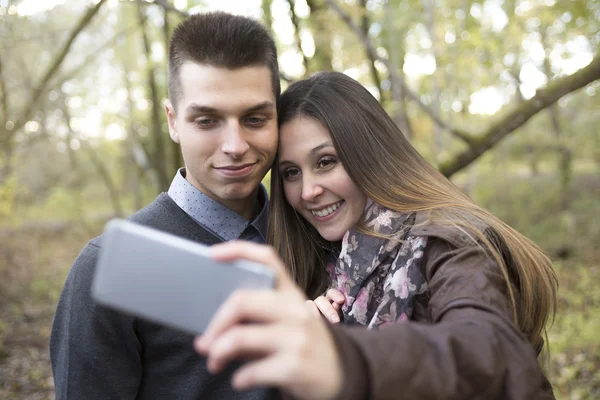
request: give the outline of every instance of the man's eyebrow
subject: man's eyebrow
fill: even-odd
[[[270,101],[265,101],[261,103],[260,103],[245,110],[246,114],[259,111],[273,110],[275,109],[275,105]]]
[[[186,109],[186,115],[205,113],[208,114],[216,114],[220,111],[213,107],[206,106],[201,104],[191,103]],[[248,114],[253,112],[269,110],[274,110],[275,106],[273,102],[269,101],[265,101],[250,107],[244,110],[244,114]]]
[[[325,142],[311,149],[309,153],[313,154],[325,148],[330,147],[334,147],[332,142],[328,141]],[[281,160],[280,159],[279,164],[280,167],[284,166],[288,164],[293,164],[293,162],[288,160]]]
[[[186,109],[186,115],[204,113],[210,114],[214,114],[218,112],[218,110],[212,107],[210,107],[198,104],[192,103]]]

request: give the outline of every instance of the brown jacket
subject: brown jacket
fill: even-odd
[[[414,234],[429,237],[422,265],[429,289],[417,301],[413,315],[414,322],[397,324],[378,331],[369,331],[362,327],[332,325],[331,330],[342,359],[344,385],[340,400],[465,399],[504,399],[517,400],[554,399],[551,385],[541,371],[535,350],[513,323],[510,302],[503,277],[497,264],[478,247],[469,243],[455,229],[429,224],[412,229]],[[419,214],[416,221],[424,219]]]

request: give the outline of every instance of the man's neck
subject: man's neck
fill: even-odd
[[[226,206],[249,221],[253,221],[253,220],[258,214],[260,210],[258,198],[258,188],[252,195],[245,199],[241,200],[237,200],[229,202],[221,202]]]

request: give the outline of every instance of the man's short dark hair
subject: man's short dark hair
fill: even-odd
[[[268,67],[271,73],[272,88],[277,102],[280,94],[280,85],[276,46],[273,39],[267,30],[259,21],[246,17],[234,15],[223,12],[212,12],[193,15],[177,26],[170,40],[169,51],[169,69],[168,86],[169,98],[176,111],[182,92],[180,73],[181,66],[186,62],[190,62],[231,69],[264,65]]]

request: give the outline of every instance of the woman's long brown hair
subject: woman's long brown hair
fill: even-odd
[[[412,146],[375,98],[359,83],[343,74],[334,72],[324,72],[292,84],[281,97],[279,105],[279,126],[299,116],[313,118],[328,129],[339,158],[350,177],[367,196],[387,208],[406,213],[429,212],[429,220],[436,224],[453,226],[485,249],[501,268],[513,307],[515,323],[535,347],[541,346],[547,322],[555,313],[558,282],[550,260],[533,242],[474,203],[453,184],[424,159]],[[325,268],[330,244],[325,242],[308,222],[295,212],[285,199],[282,180],[277,159],[272,170],[270,213],[268,240],[282,257],[291,274],[311,299],[323,293],[329,283]]]

